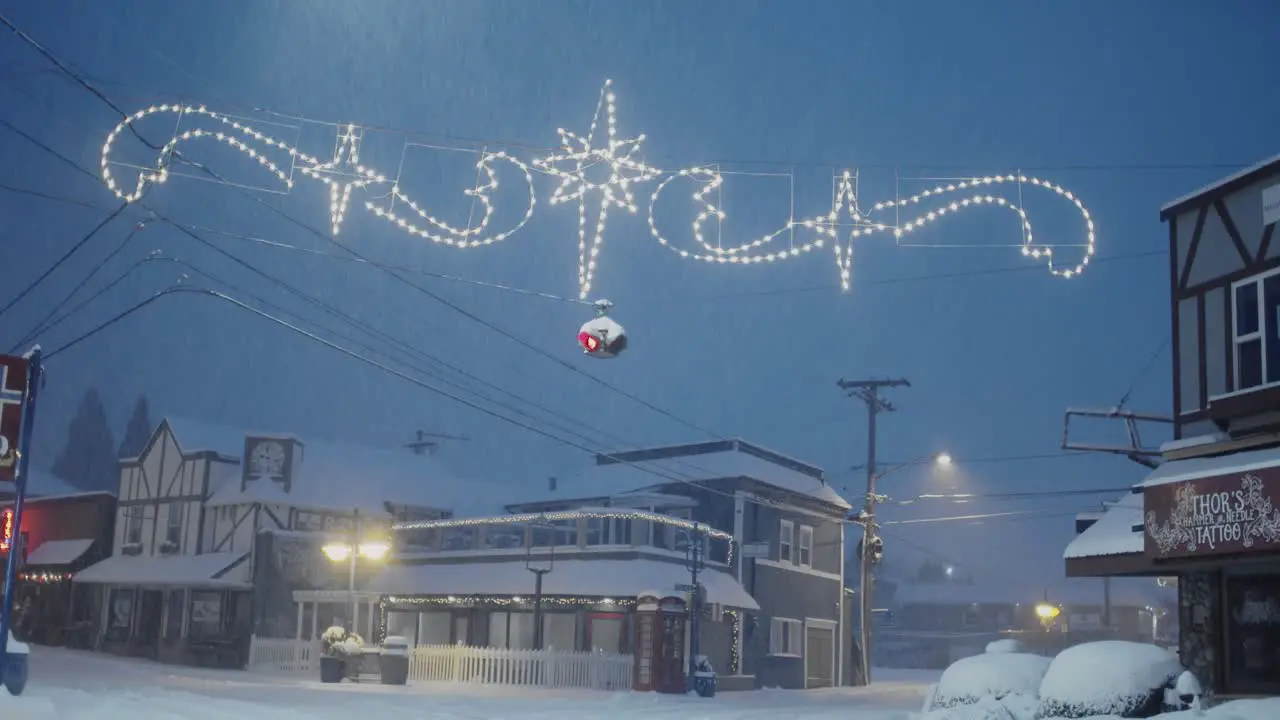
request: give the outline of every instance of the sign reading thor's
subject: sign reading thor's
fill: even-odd
[[[1280,468],[1265,468],[1248,472],[1145,487],[1144,493],[1145,524],[1145,554],[1154,558],[1175,558],[1275,550],[1280,550],[1280,510],[1275,506],[1280,498]]]
[[[28,360],[22,357],[0,355],[0,482],[13,482],[15,477],[24,403],[27,395],[28,371]]]

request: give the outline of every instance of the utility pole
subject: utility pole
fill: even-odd
[[[861,400],[866,404],[868,411],[867,488],[863,509],[858,516],[863,528],[860,564],[860,625],[859,634],[860,654],[864,681],[868,686],[871,681],[871,654],[870,649],[873,588],[871,566],[879,560],[874,549],[880,542],[876,532],[875,513],[877,493],[876,441],[877,417],[880,412],[893,412],[896,408],[880,396],[881,388],[910,387],[910,383],[904,378],[847,381],[843,379],[838,380],[838,386],[850,396]]]

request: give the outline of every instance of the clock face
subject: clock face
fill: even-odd
[[[267,441],[259,443],[252,449],[250,457],[250,469],[252,474],[277,477],[282,475],[285,461],[285,449],[279,442]]]

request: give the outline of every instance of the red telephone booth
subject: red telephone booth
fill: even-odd
[[[654,594],[644,594],[637,599],[634,648],[635,655],[633,691],[655,691],[663,693],[682,694],[686,691],[684,652],[687,613],[685,601],[678,597],[667,597],[660,599]]]

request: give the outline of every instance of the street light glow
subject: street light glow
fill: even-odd
[[[349,558],[351,554],[351,545],[342,543],[330,543],[321,547],[322,551],[331,561],[340,562]]]
[[[937,466],[946,468],[952,466],[953,462],[952,456],[946,452],[941,452],[936,455],[934,459]]]
[[[372,560],[379,560],[385,557],[390,550],[390,544],[384,541],[371,541],[359,544],[359,554],[364,558]]]
[[[384,558],[389,552],[391,548],[390,544],[384,541],[369,541],[371,542],[360,543],[357,549],[358,555],[363,558],[376,561]],[[352,554],[352,546],[347,543],[336,542],[324,545],[321,549],[327,558],[335,562],[341,562],[350,559]]]

